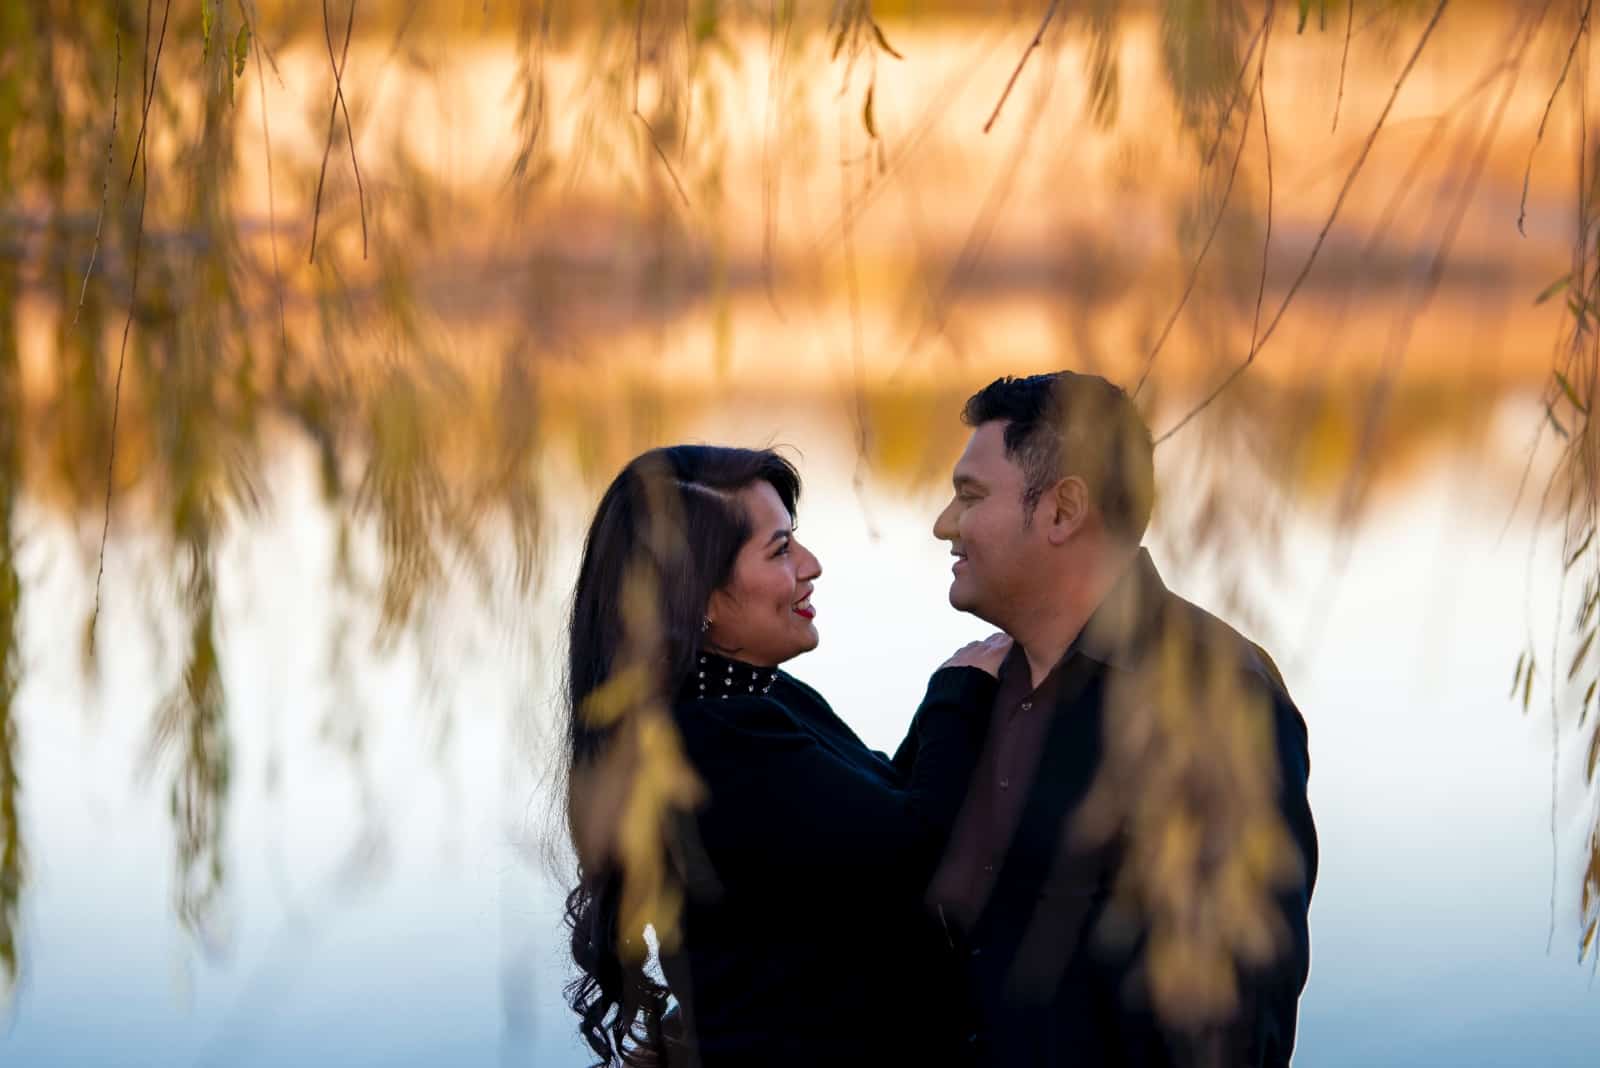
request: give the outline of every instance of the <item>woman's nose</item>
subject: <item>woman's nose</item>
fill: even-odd
[[[798,577],[805,581],[813,581],[822,574],[822,568],[820,562],[814,553],[802,546],[803,555],[801,572]]]

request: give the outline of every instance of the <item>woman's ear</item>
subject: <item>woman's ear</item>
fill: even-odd
[[[719,589],[711,594],[702,617],[707,631],[714,631],[719,621],[725,621],[734,614],[732,610],[734,606],[732,599],[725,590]]]
[[[1088,517],[1090,506],[1087,486],[1081,477],[1075,475],[1066,477],[1057,483],[1050,497],[1052,504],[1048,534],[1051,543],[1057,545],[1063,544],[1069,540],[1082,528]]]

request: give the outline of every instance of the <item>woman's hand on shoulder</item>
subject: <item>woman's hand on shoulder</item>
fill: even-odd
[[[955,652],[941,667],[975,667],[997,677],[1001,665],[1012,648],[1013,642],[1008,634],[997,632],[986,639],[966,644]]]

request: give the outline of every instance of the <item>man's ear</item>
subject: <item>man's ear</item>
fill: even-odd
[[[1043,503],[1049,508],[1048,538],[1052,545],[1061,545],[1070,540],[1084,525],[1088,519],[1090,504],[1088,489],[1082,478],[1074,475],[1062,479],[1047,494]]]

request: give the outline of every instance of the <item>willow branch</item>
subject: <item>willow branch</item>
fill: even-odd
[[[328,52],[335,83],[335,95],[330,107],[328,130],[314,201],[311,241],[308,262],[314,263],[319,226],[322,196],[336,128],[337,115],[342,111],[345,119],[348,146],[358,193],[362,228],[363,260],[368,256],[368,236],[364,190],[354,144],[354,132],[342,88],[342,76],[347,63],[349,49],[353,34],[353,22],[357,0],[351,0],[348,11],[344,42],[340,56],[335,59],[330,19],[327,0],[323,0],[323,21]]]
[[[1533,162],[1544,136],[1547,123],[1557,97],[1569,74],[1577,49],[1585,34],[1594,0],[1587,0],[1576,31],[1572,40],[1559,76],[1546,103],[1536,134],[1534,143],[1531,147],[1525,173],[1517,223],[1518,232],[1526,238],[1525,223]]]
[[[1045,33],[1054,17],[1059,6],[1059,0],[1051,0],[1040,25],[1034,36],[1020,58],[990,116],[982,129],[986,135],[993,126],[1033,51],[1039,47]]]
[[[1366,139],[1356,160],[1342,185],[1328,216],[1302,267],[1256,345],[1210,394],[1157,439],[1156,444],[1160,444],[1180,431],[1247,371],[1271,337],[1313,267],[1326,239],[1386,122],[1396,100],[1448,6],[1450,0],[1439,0],[1427,25],[1400,74],[1383,109]]]
[[[79,301],[74,316],[72,325],[76,327],[80,319],[101,243],[102,230],[108,199],[109,185],[114,156],[115,138],[118,120],[118,106],[121,70],[120,29],[116,32],[115,43],[116,55],[115,62],[111,119],[107,142],[106,160],[103,178],[102,197],[97,217],[91,253],[82,284]]]

